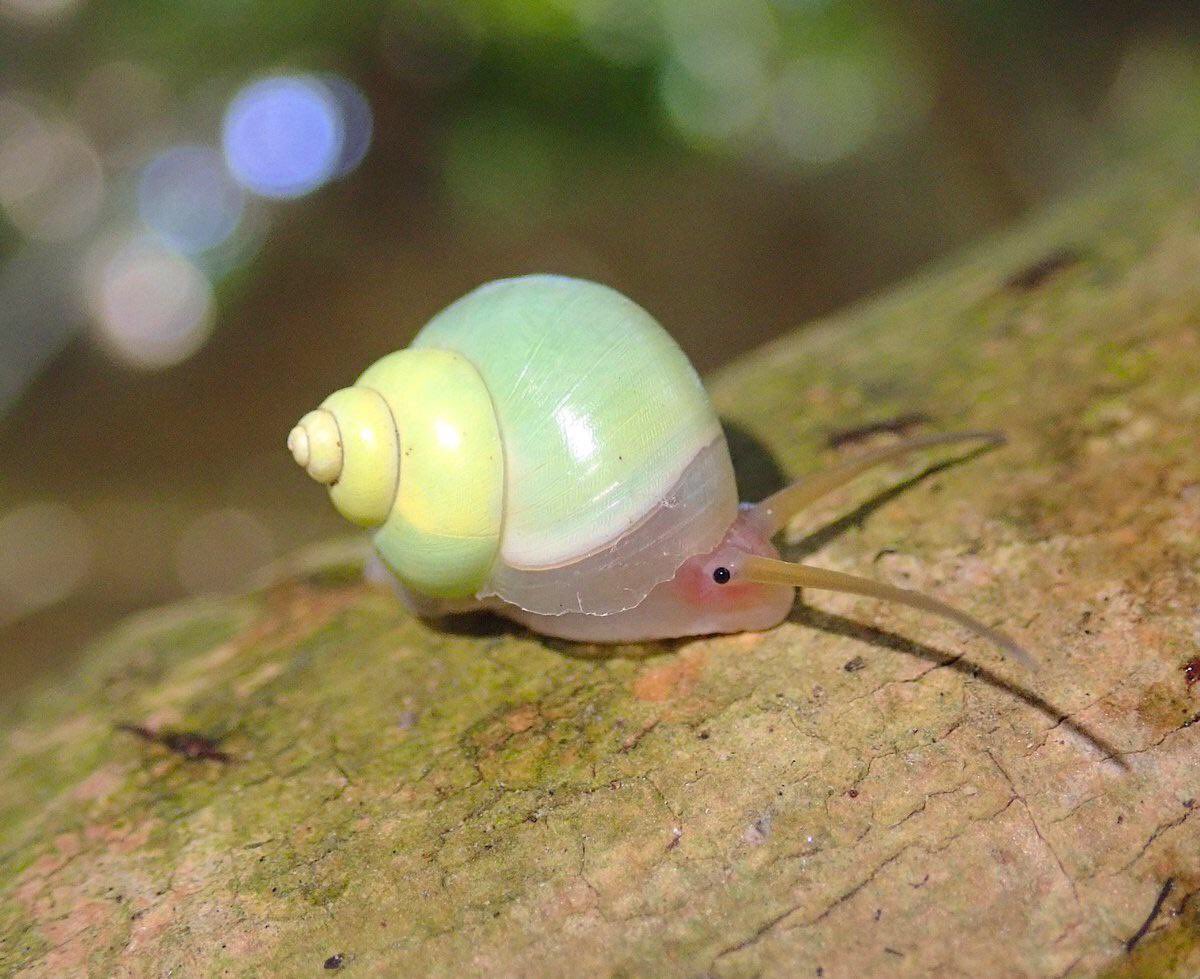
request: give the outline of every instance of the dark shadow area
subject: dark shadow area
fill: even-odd
[[[431,629],[445,635],[467,638],[499,638],[509,636],[517,637],[530,632],[524,627],[490,611],[480,610],[449,615],[438,618],[427,618],[411,613]]]
[[[617,659],[646,660],[673,655],[690,642],[706,637],[694,636],[648,642],[615,644],[582,643],[549,637],[536,637],[548,648],[568,658],[588,662],[598,662]]]
[[[999,447],[994,445],[983,445],[930,466],[913,476],[872,497],[845,515],[809,534],[797,542],[781,548],[788,560],[799,561],[821,549],[833,540],[850,529],[861,527],[867,518],[883,506],[924,481],[955,466],[966,463]]]
[[[556,653],[572,659],[593,662],[614,659],[646,659],[673,654],[685,643],[698,637],[691,637],[642,643],[605,644],[576,642],[540,634],[495,612],[481,610],[455,614],[436,619],[422,618],[422,622],[431,629],[444,635],[475,639],[510,637],[529,639]]]
[[[929,423],[933,420],[931,416],[923,412],[909,412],[889,419],[885,419],[833,431],[826,438],[827,445],[831,448],[837,449],[866,440],[877,434],[892,434],[906,436],[912,429]]]
[[[764,499],[787,484],[788,477],[771,452],[762,441],[738,424],[722,417],[720,421],[725,432],[741,501],[755,502]]]
[[[824,612],[798,602],[789,617],[789,621],[828,633],[863,642],[875,647],[916,657],[971,677],[977,678],[1023,702],[1054,722],[1054,726],[1062,726],[1083,739],[1104,757],[1128,772],[1129,767],[1122,757],[1119,748],[1081,723],[1070,719],[1068,713],[1038,694],[982,666],[965,660],[962,653],[955,655],[884,630],[862,624],[841,616]]]

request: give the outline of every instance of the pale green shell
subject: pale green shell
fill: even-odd
[[[697,373],[677,345],[646,311],[616,291],[599,284],[555,276],[531,276],[490,283],[468,294],[434,317],[413,342],[413,347],[455,350],[476,366],[490,391],[505,448],[505,511],[501,553],[506,564],[523,569],[552,568],[601,550],[635,526],[672,488],[699,453],[723,434]]]
[[[374,539],[382,558],[412,592],[460,607],[462,598],[497,599],[542,616],[571,612],[604,615],[635,607],[689,557],[713,550],[737,515],[736,487],[722,430],[702,384],[683,352],[647,312],[610,288],[571,278],[539,275],[490,283],[461,298],[431,320],[408,349],[387,356],[367,370],[352,389],[332,395],[322,408],[306,416],[288,438],[296,460],[329,488],[334,503],[350,520],[379,528]]]

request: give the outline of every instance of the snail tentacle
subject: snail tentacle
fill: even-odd
[[[781,584],[795,587],[854,594],[903,605],[940,616],[963,626],[1001,649],[1030,670],[1036,670],[1038,666],[1034,658],[1012,638],[962,611],[932,596],[856,575],[745,553],[737,559],[731,570],[735,578],[761,584]]]

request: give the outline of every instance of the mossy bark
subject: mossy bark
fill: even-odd
[[[789,622],[770,632],[613,651],[551,642],[486,619],[446,632],[409,618],[390,597],[335,567],[292,576],[249,596],[189,603],[135,618],[89,649],[75,676],[48,682],[9,713],[0,732],[0,972],[36,975],[311,974],[326,964],[356,974],[829,976],[1195,974],[1200,968],[1200,698],[1182,668],[1200,652],[1200,211],[1196,159],[1164,152],[1024,229],[884,299],[775,344],[712,379],[748,496],[861,447],[828,448],[831,431],[904,414],[924,413],[940,427],[1004,428],[1011,444],[949,465],[946,454],[868,477],[793,529],[791,554],[933,592],[1012,632],[1042,658],[1044,669],[1030,675],[946,622],[848,597],[808,594]],[[214,736],[228,758],[193,758],[118,725]]]

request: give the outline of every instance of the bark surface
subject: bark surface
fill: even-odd
[[[336,969],[356,975],[986,976],[1194,975],[1200,972],[1200,696],[1186,667],[1200,652],[1200,209],[1195,156],[1164,154],[888,297],[777,343],[711,379],[747,497],[896,436],[852,428],[906,416],[910,429],[1004,428],[1011,444],[966,458],[947,451],[867,476],[790,529],[788,555],[932,592],[1013,633],[1045,664],[1031,675],[947,622],[849,597],[806,594],[788,623],[768,633],[611,650],[551,642],[485,618],[445,631],[419,623],[336,561],[309,567],[247,596],[193,602],[133,618],[87,651],[73,675],[45,682],[0,720],[0,972],[34,975],[301,975]]]

